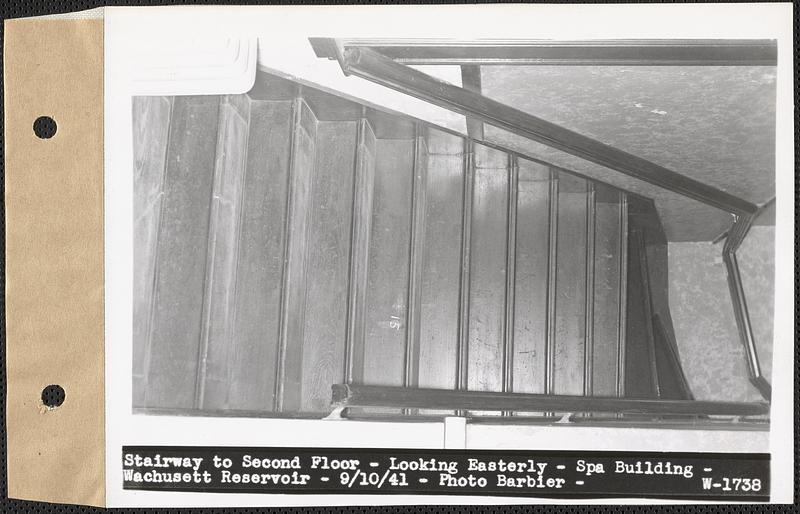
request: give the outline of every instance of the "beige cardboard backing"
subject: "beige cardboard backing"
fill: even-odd
[[[9,497],[54,502],[105,505],[104,468],[103,223],[103,20],[61,20],[23,19],[5,21],[5,142],[7,379],[8,491]],[[41,391],[47,384],[59,384],[67,391],[63,406],[48,411],[41,403]],[[45,114],[57,121],[58,131],[52,139],[38,139],[31,128],[35,119]]]

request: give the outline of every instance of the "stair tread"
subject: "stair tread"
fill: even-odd
[[[540,394],[656,397],[659,385],[667,397],[685,397],[678,359],[668,351],[670,332],[647,331],[645,294],[658,314],[668,308],[663,297],[645,290],[642,281],[644,251],[656,270],[666,265],[650,246],[660,244],[663,232],[644,204],[636,204],[629,216],[648,251],[630,243],[624,197],[619,191],[431,127],[422,129],[410,121],[280,79],[261,77],[251,93],[224,97],[135,100],[139,123],[161,124],[163,134],[154,141],[136,138],[139,231],[146,247],[136,250],[144,261],[136,273],[157,276],[155,290],[137,289],[136,340],[134,347],[135,402],[138,406],[307,413],[328,411],[331,385],[349,381],[370,385]],[[154,311],[153,340],[147,343],[146,313]],[[157,175],[159,151],[167,166],[163,184]],[[654,290],[663,289],[663,275],[652,275]]]

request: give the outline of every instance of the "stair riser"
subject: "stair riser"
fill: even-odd
[[[656,391],[654,373],[675,373],[674,356],[659,350],[660,367],[640,364],[656,361],[655,336],[648,312],[664,313],[664,302],[641,281],[649,276],[641,247],[629,243],[627,201],[622,193],[432,128],[415,129],[351,107],[323,108],[324,94],[314,93],[312,105],[287,88],[296,99],[247,96],[136,100],[134,122],[160,128],[137,131],[138,154],[136,185],[136,275],[142,281],[135,293],[134,404],[138,407],[323,413],[329,409],[331,384],[343,383],[544,394],[652,397]]]

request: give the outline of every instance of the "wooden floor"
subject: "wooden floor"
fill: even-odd
[[[332,385],[344,383],[484,391],[616,397],[639,387],[638,396],[652,396],[646,344],[625,344],[633,336],[654,339],[627,318],[628,293],[643,296],[641,281],[629,279],[630,254],[642,251],[629,245],[627,194],[405,118],[385,114],[261,73],[253,92],[239,96],[141,97],[134,100],[135,224],[133,403],[137,409],[186,409],[325,414],[330,410]]]

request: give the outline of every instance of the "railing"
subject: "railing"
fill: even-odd
[[[590,43],[582,42],[560,43],[476,43],[472,44],[419,42],[341,40],[314,37],[311,41],[318,56],[337,60],[345,74],[360,77],[505,130],[733,214],[736,219],[722,248],[739,336],[745,349],[750,380],[768,402],[771,396],[771,388],[761,371],[735,253],[746,235],[759,209],[757,205],[664,167],[486,97],[478,92],[455,86],[400,63],[431,64],[557,64],[712,65],[773,65],[777,62],[775,41],[676,41],[671,44],[660,42],[622,42]]]
[[[527,40],[491,41],[391,40],[384,39],[368,40],[333,40],[325,38],[312,38],[311,42],[320,57],[325,57],[337,51],[329,46],[337,43],[344,47],[367,47],[399,63],[411,65],[532,65],[653,66],[774,66],[777,62],[777,47],[774,40],[636,40],[570,41]]]
[[[739,214],[754,214],[758,209],[756,205],[690,178],[647,160],[615,148],[598,141],[482,95],[448,83],[409,67],[395,62],[368,48],[354,47],[344,49],[339,61],[345,74],[360,77],[484,122],[608,168],[732,213]]]
[[[742,243],[756,216],[756,214],[738,217],[729,232],[723,247],[723,259],[726,267],[728,284],[730,291],[736,321],[740,339],[745,348],[749,376],[751,382],[759,391],[763,398],[769,401],[771,397],[771,386],[767,380],[762,374],[755,342],[736,256],[736,251]]]
[[[515,411],[528,412],[545,411],[559,413],[597,413],[638,414],[658,416],[680,415],[707,416],[711,415],[741,417],[765,415],[769,413],[769,404],[765,402],[729,402],[686,400],[645,399],[514,393],[450,390],[359,385],[355,384],[338,384],[333,386],[333,400],[332,405],[335,409],[354,408],[403,408],[466,411]]]

